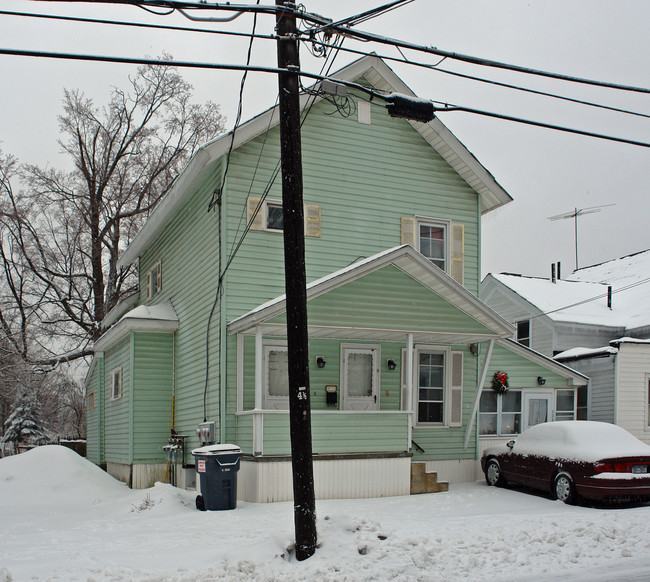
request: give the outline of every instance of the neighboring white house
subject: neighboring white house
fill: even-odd
[[[553,278],[545,279],[512,274],[488,274],[481,284],[481,297],[489,306],[515,325],[517,341],[555,359],[590,377],[589,394],[580,396],[579,409],[587,408],[586,418],[619,424],[643,440],[650,443],[650,283],[650,249],[639,253],[574,271],[567,280]]]

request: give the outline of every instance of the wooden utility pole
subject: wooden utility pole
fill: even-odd
[[[300,68],[295,16],[280,12],[277,16],[277,32],[278,68],[293,71],[279,74],[279,99],[285,271],[289,384],[290,420],[296,549],[296,558],[302,561],[314,554],[317,538],[312,452],[308,344],[305,258],[304,245],[303,188],[301,154],[299,87],[299,72]],[[276,6],[294,9],[296,4],[285,0],[276,0]]]

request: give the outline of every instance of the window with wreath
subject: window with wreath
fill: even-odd
[[[480,401],[479,414],[479,435],[484,436],[492,435],[495,436],[504,436],[520,434],[522,426],[522,392],[517,390],[509,390],[502,394],[489,389],[482,392]]]

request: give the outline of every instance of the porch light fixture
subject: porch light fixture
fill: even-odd
[[[469,346],[469,350],[472,355],[476,357],[478,356],[478,344],[476,343],[471,343]]]
[[[545,385],[546,381],[547,380],[543,377],[539,376],[538,375],[537,380],[538,385]]]
[[[388,358],[387,361],[387,366],[390,371],[391,369],[391,371],[396,369],[396,363],[394,359],[392,358]]]
[[[316,359],[316,364],[318,368],[324,368],[326,364],[326,361],[324,357],[322,356],[318,356]]]

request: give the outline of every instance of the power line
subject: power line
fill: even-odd
[[[0,9],[0,15],[16,16],[93,24],[98,24],[171,31],[214,34],[228,36],[234,36],[267,40],[277,40],[275,35],[255,34],[233,31],[219,30],[133,22],[56,15],[6,11]],[[643,113],[574,98],[475,76],[439,68],[435,65],[387,55],[376,55],[382,59],[419,67],[456,77],[538,95],[605,110],[646,118],[650,118],[650,114]],[[366,52],[347,47],[339,49],[352,54],[367,55]],[[319,41],[316,43],[325,48],[337,49],[337,45]],[[303,39],[303,42],[315,42],[311,39]],[[391,10],[398,6],[391,6]]]
[[[583,78],[536,69],[439,49],[435,47],[422,45],[354,29],[346,25],[341,26],[324,17],[308,12],[301,8],[288,8],[284,6],[247,5],[224,3],[190,2],[179,0],[76,0],[97,3],[128,5],[138,7],[145,7],[149,6],[172,9],[195,10],[223,10],[235,12],[250,12],[276,15],[281,12],[319,26],[303,31],[297,31],[308,36],[318,33],[329,33],[352,37],[364,41],[370,41],[405,49],[437,55],[446,58],[478,65],[509,70],[521,73],[546,77],[564,81],[632,92],[650,93],[650,88],[638,87]],[[39,0],[40,1],[65,1],[70,2],[75,0]]]
[[[434,108],[435,113],[460,111],[523,124],[579,135],[633,145],[650,148],[650,143],[633,140],[572,128],[506,115],[462,106],[452,106],[441,108]]]
[[[213,34],[228,36],[253,37],[257,39],[272,40],[277,40],[275,35],[254,34],[234,31],[216,30],[168,25],[121,21],[80,17],[22,12],[16,12],[0,10],[0,15],[11,16],[16,16],[41,19],[76,22],[90,24],[98,24],[140,28],[159,30],[166,30],[180,32],[187,32]]]

